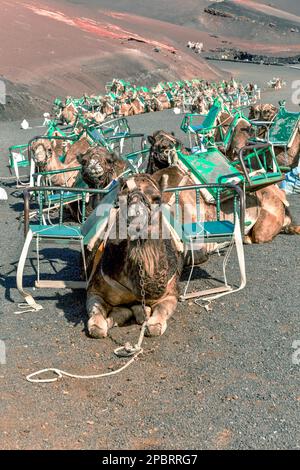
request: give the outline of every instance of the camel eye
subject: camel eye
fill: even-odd
[[[161,202],[161,197],[158,195],[154,196],[153,196],[152,200],[153,204],[160,204]]]

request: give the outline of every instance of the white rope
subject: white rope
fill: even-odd
[[[55,368],[50,368],[42,369],[26,376],[26,381],[33,383],[50,383],[55,382],[64,377],[68,377],[78,379],[87,379],[85,380],[107,377],[118,374],[130,366],[143,351],[142,347],[142,343],[145,335],[146,325],[145,321],[142,326],[138,342],[135,346],[131,346],[128,342],[122,347],[120,347],[114,350],[114,354],[119,357],[129,357],[133,356],[127,363],[118,369],[110,372],[100,374],[86,375],[82,375],[74,374]],[[47,372],[52,372],[57,375],[57,377],[45,379],[40,378],[36,377]]]

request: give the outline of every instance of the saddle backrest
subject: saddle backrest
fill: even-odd
[[[278,113],[275,117],[272,125],[269,132],[269,139],[270,143],[277,145],[281,144],[285,146],[290,147],[292,144],[299,127],[300,121],[300,113],[291,112],[287,111],[284,105],[281,105]]]
[[[203,121],[202,124],[202,128],[209,129],[214,127],[218,116],[221,111],[221,106],[219,102],[217,101],[215,101],[213,105],[210,109],[207,115]]]

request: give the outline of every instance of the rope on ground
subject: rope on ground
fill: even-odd
[[[68,377],[78,379],[96,379],[100,378],[107,377],[118,374],[130,366],[137,358],[143,352],[142,343],[145,335],[146,325],[145,321],[142,326],[139,338],[137,344],[133,346],[127,342],[123,347],[120,347],[114,350],[114,354],[119,357],[124,357],[131,358],[127,363],[118,369],[110,372],[100,374],[90,375],[82,375],[74,374],[55,368],[49,368],[43,369],[28,375],[26,378],[27,381],[33,383],[50,383],[55,382],[64,377]],[[44,379],[38,377],[38,376],[47,372],[51,372],[57,375],[57,377]]]

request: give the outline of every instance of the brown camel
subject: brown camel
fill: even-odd
[[[178,294],[178,283],[183,264],[181,252],[179,253],[173,240],[163,238],[161,232],[161,211],[158,215],[159,219],[154,224],[151,209],[153,204],[159,207],[164,178],[161,179],[161,185],[148,175],[139,174],[131,177],[122,185],[120,193],[120,201],[126,199],[127,204],[120,207],[116,214],[108,240],[102,248],[103,252],[100,262],[96,263],[87,294],[88,330],[90,335],[95,338],[102,338],[107,336],[109,328],[115,325],[121,326],[133,317],[140,324],[146,321],[148,335],[155,336],[163,334],[167,327],[167,322],[176,309]],[[127,222],[125,233],[121,237],[119,228],[124,217]],[[157,233],[157,238],[149,235],[153,232]],[[144,300],[145,309],[141,306]]]
[[[264,243],[272,241],[281,231],[300,234],[300,226],[294,226],[288,208],[289,204],[286,198],[285,192],[281,190],[275,185],[271,185],[258,191],[254,194],[247,194],[246,201],[246,221],[251,222],[251,229],[246,239],[247,243]],[[170,165],[170,151],[183,146],[174,136],[163,131],[157,131],[149,140],[151,144],[150,154],[150,158],[148,166],[148,171],[158,170],[157,160],[159,163],[159,169],[163,174]],[[204,212],[210,215],[211,208]],[[191,180],[190,184],[194,184],[195,180]],[[178,168],[175,164],[172,168]],[[153,164],[151,160],[155,160]],[[227,209],[223,209],[225,213]]]
[[[79,166],[79,163],[76,156],[84,153],[91,147],[88,141],[84,136],[71,145],[67,144],[67,149],[63,163],[60,159],[61,155],[61,140],[41,138],[32,143],[32,157],[34,160],[39,171],[45,171],[62,170]],[[78,176],[78,171],[71,171],[66,173],[59,173],[51,176],[51,184],[57,186],[64,186],[73,187]]]
[[[255,136],[252,125],[247,119],[241,118],[237,122],[232,134],[229,144],[226,149],[221,144],[218,148],[223,152],[232,160],[236,159],[241,148],[249,144],[249,139],[254,139],[255,137],[259,139],[265,139],[266,133],[266,128],[262,126],[258,128]],[[276,146],[274,148],[276,159],[279,165],[292,168],[296,167],[298,164],[300,152],[300,131],[299,129],[294,138],[292,145],[285,152],[284,148]],[[258,109],[256,106],[252,107],[251,116],[255,116],[256,121],[257,120],[273,119],[277,109],[272,105],[258,105]],[[222,128],[224,135],[228,131],[232,122],[234,117],[226,112],[222,112],[219,118],[219,123]],[[215,138],[216,142],[220,142],[221,140],[220,130],[218,128],[215,133]],[[258,118],[258,112],[262,113],[260,114]],[[263,115],[265,119],[262,119]]]
[[[72,102],[64,106],[60,115],[60,118],[63,123],[73,125],[75,124],[78,113],[78,111]]]
[[[98,146],[89,148],[85,153],[77,154],[77,159],[82,167],[81,174],[83,179],[87,184],[91,188],[101,189],[106,187],[112,180],[116,178],[125,170],[126,162],[112,153],[109,153],[105,148]]]

